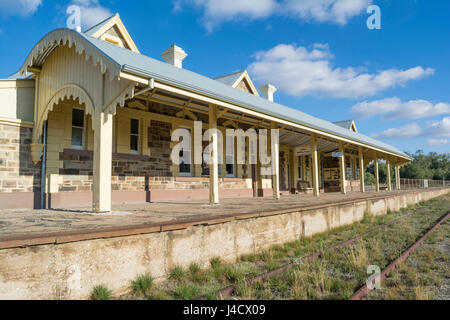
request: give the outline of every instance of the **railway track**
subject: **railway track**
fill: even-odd
[[[280,274],[301,263],[310,263],[322,257],[324,253],[334,251],[338,249],[352,244],[364,237],[394,224],[395,223],[405,219],[415,214],[415,211],[404,215],[400,217],[394,219],[387,223],[370,230],[350,239],[331,246],[319,252],[314,253],[308,256],[300,258],[293,262],[289,263],[270,271],[261,274],[246,280],[238,284],[231,285],[216,292],[218,297],[222,298],[229,298],[235,293],[238,286],[243,285],[249,285],[258,281],[267,279],[272,276]],[[202,297],[196,300],[206,300],[206,297]]]
[[[410,255],[418,248],[422,245],[425,240],[441,226],[444,222],[450,218],[450,213],[447,213],[444,217],[431,228],[417,241],[406,250],[396,259],[385,268],[381,272],[380,277],[380,281],[385,281],[387,276],[392,271],[398,266],[402,263],[407,260]],[[372,289],[373,291],[373,287],[370,287],[366,284],[355,292],[348,300],[360,300],[367,296]]]

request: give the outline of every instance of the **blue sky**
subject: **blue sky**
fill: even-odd
[[[17,71],[36,42],[48,32],[56,28],[65,27],[67,16],[65,12],[68,5],[77,3],[82,9],[83,29],[113,13],[119,12],[128,30],[142,53],[160,60],[160,54],[174,42],[189,54],[184,62],[183,67],[210,77],[216,77],[243,69],[248,70],[257,87],[269,82],[279,89],[275,96],[276,101],[330,121],[355,119],[360,132],[379,139],[411,153],[421,148],[425,151],[450,152],[450,42],[448,36],[450,29],[450,1],[402,0],[177,0],[166,1],[80,0],[61,1],[47,0],[0,0],[0,78],[5,78]],[[381,8],[381,30],[369,30],[365,24],[369,16],[365,10],[371,3]]]

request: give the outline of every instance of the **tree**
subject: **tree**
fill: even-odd
[[[401,168],[400,173],[402,178],[417,179],[441,180],[445,177],[445,180],[450,180],[450,153],[438,154],[432,151],[426,156],[422,150],[418,150],[415,154],[407,154],[413,158],[411,163]]]

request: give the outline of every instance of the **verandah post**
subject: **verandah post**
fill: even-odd
[[[219,203],[218,173],[218,144],[217,121],[217,106],[210,104],[209,107],[209,129],[211,130],[212,148],[210,163],[209,167],[210,169],[210,204],[214,205]]]
[[[363,194],[365,191],[365,180],[364,182],[365,171],[364,158],[362,148],[360,145],[359,150],[359,157],[360,165],[359,163],[360,171],[360,190]]]
[[[343,155],[339,157],[340,171],[340,173],[341,193],[345,195],[346,193],[346,179],[345,164],[344,147],[342,142],[339,142],[339,152]]]
[[[388,191],[392,191],[391,177],[391,173],[390,171],[391,167],[390,162],[388,159],[386,162],[386,173],[387,185]]]
[[[374,162],[375,176],[376,188],[376,192],[380,192],[379,174],[379,166],[378,157],[376,154]]]
[[[320,195],[318,171],[319,173],[318,164],[318,157],[317,146],[316,139],[317,141],[316,135],[315,133],[311,133],[311,145],[312,163],[313,187],[313,192],[314,196],[319,197]]]
[[[278,128],[277,124],[275,122],[271,122],[271,151],[272,173],[272,179],[273,195],[275,200],[278,200],[280,198],[279,179],[279,143],[278,139],[274,139],[278,137],[278,135],[273,133],[273,130],[277,130]]]
[[[102,112],[93,116],[94,128],[94,137],[93,182],[93,212],[111,212],[111,185],[112,163],[112,139],[113,115],[108,113]]]

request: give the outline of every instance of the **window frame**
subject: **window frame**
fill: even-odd
[[[130,147],[129,145],[130,153],[132,154],[136,154],[136,155],[140,154],[141,149],[140,145],[141,135],[141,122],[139,118],[132,118],[134,117],[130,118]],[[137,137],[137,150],[132,149],[131,139],[133,135]],[[137,135],[136,133],[132,133],[132,121],[134,120],[138,122],[138,126]]]
[[[193,147],[192,135],[193,129],[190,127],[185,127],[181,126],[178,128],[183,129],[185,129],[189,131],[191,135],[190,150],[189,150],[191,161],[191,162],[189,165],[190,172],[181,172],[181,162],[178,166],[178,172],[180,177],[193,177],[193,162],[192,145]],[[183,158],[184,160],[184,156],[183,154]],[[183,152],[184,154],[184,149]]]
[[[82,108],[76,107],[72,107],[71,122],[71,147],[72,149],[81,150],[85,150],[86,148],[86,121],[87,119],[85,110]],[[82,127],[76,126],[74,126],[73,121],[74,110],[78,110],[83,112],[83,125]],[[73,142],[73,128],[82,129],[82,139],[81,145],[74,145]]]
[[[225,165],[224,163],[225,174],[227,178],[235,178],[236,176],[237,161],[236,157],[237,145],[236,141],[235,136],[226,136],[225,147]],[[232,145],[233,151],[232,155],[228,154],[228,139],[229,137],[232,141]],[[228,163],[228,157],[230,156],[234,157],[233,158],[233,163]],[[228,173],[228,167],[227,169],[228,164],[232,166],[232,173]],[[245,143],[244,145],[244,153],[245,151]],[[220,163],[220,158],[219,161]]]
[[[297,168],[298,173],[297,176],[297,181],[302,181],[304,180],[303,173],[303,156],[297,156],[297,163],[298,161]]]

